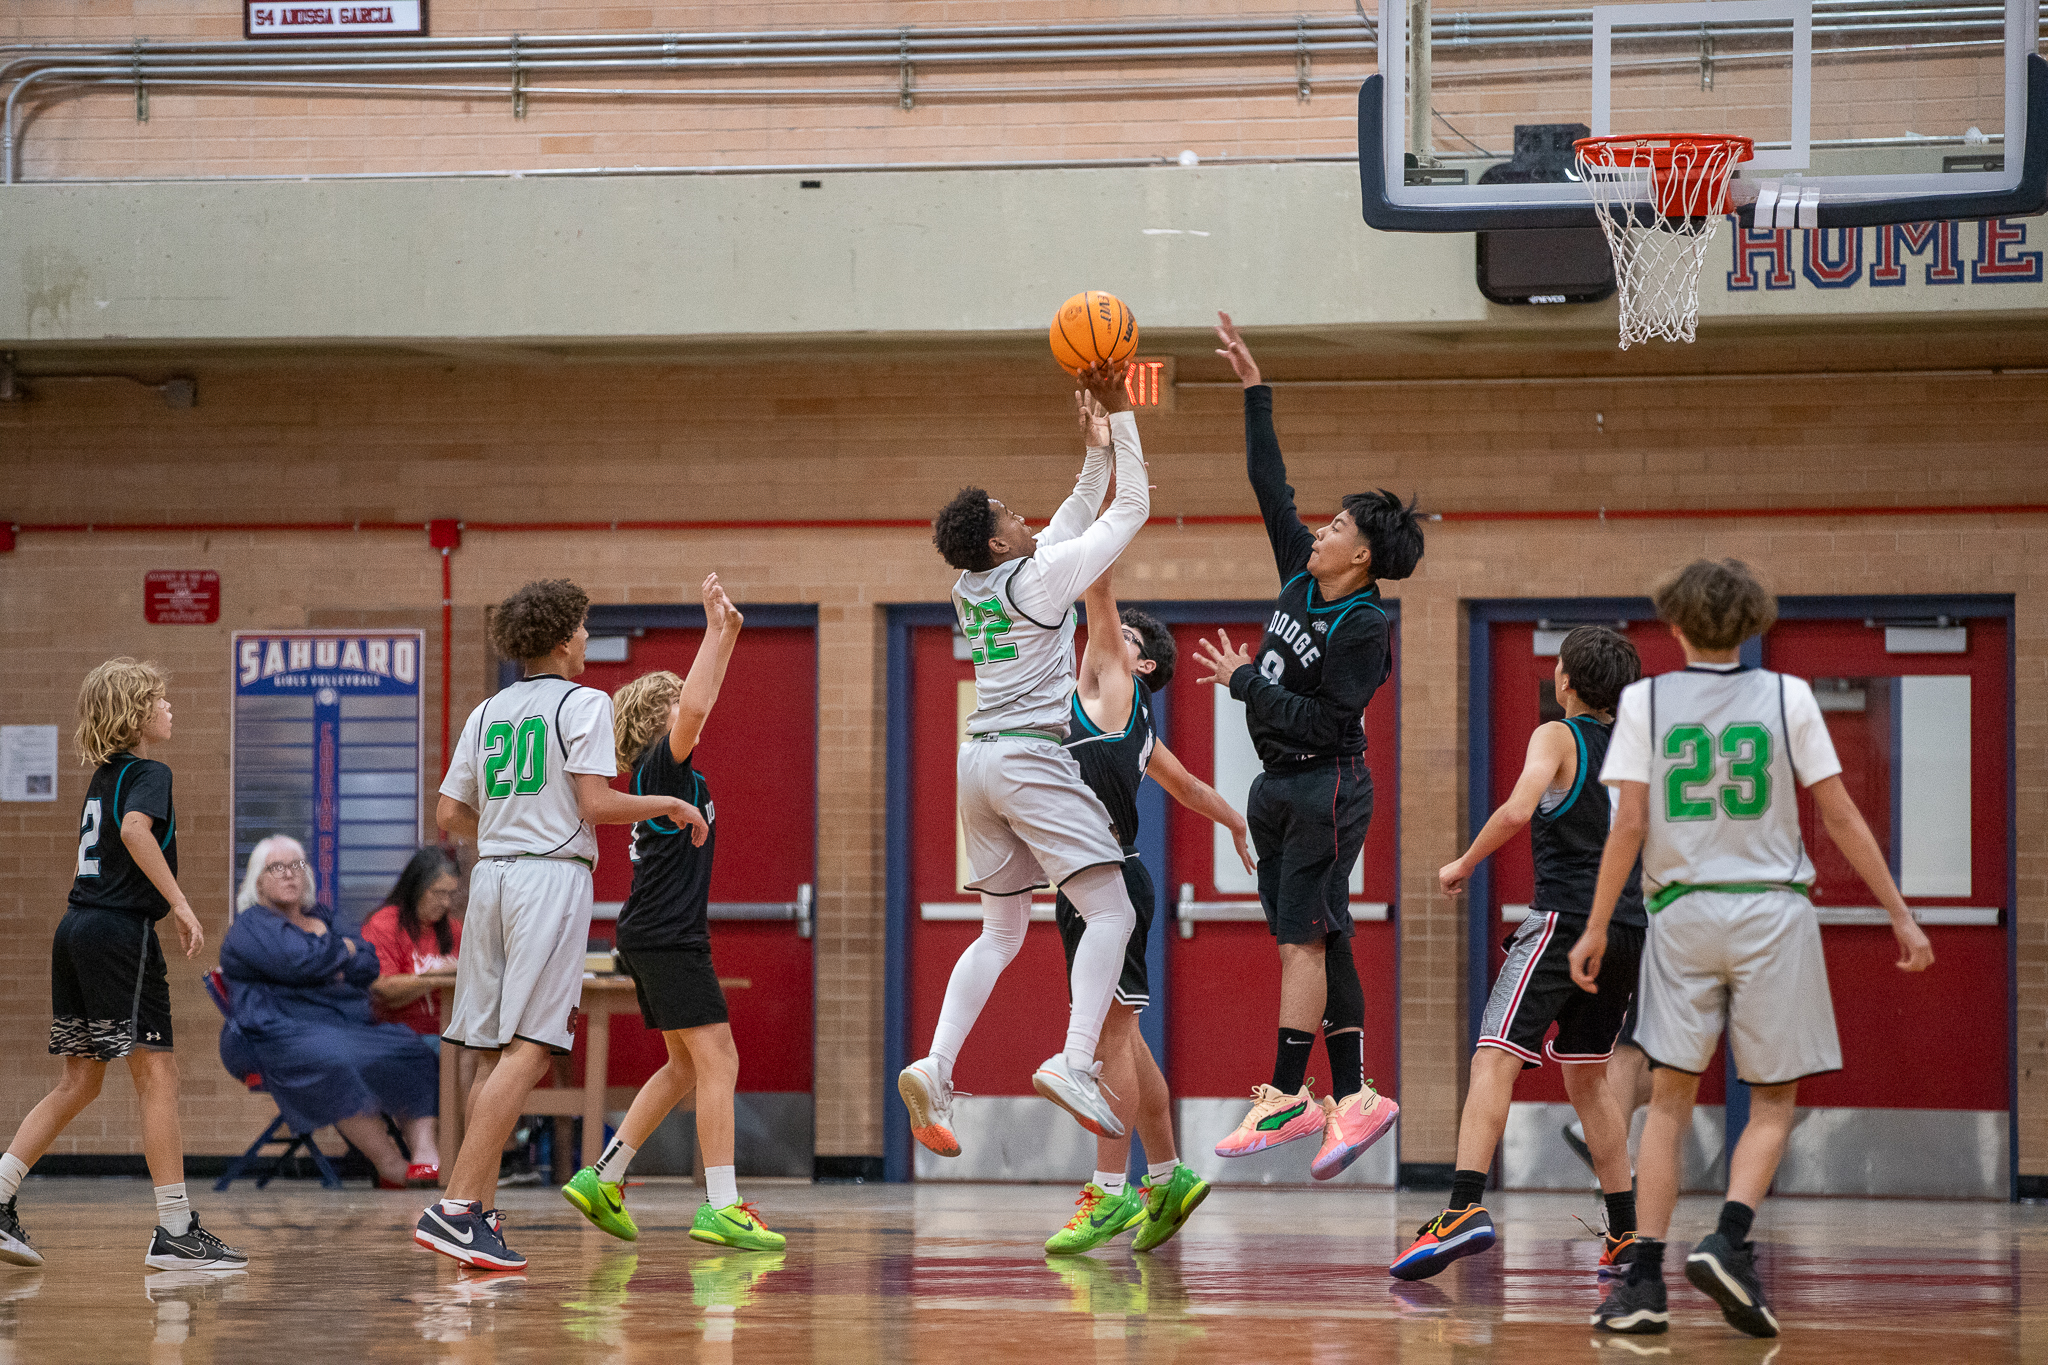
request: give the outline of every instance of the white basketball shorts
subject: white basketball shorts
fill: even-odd
[[[443,1037],[464,1047],[498,1050],[520,1037],[565,1055],[571,1050],[574,1013],[580,1002],[593,900],[592,870],[576,860],[533,857],[487,857],[479,860],[472,873],[453,1004]]]
[[[1122,866],[1124,855],[1105,807],[1085,782],[1075,757],[1059,744],[1040,739],[1000,738],[968,741],[961,746],[957,766],[958,804],[972,878],[966,889],[999,896],[1062,884],[1074,874],[1096,865]]]

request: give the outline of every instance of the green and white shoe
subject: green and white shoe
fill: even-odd
[[[1090,1181],[1076,1200],[1077,1211],[1064,1227],[1047,1240],[1044,1251],[1052,1255],[1070,1255],[1084,1253],[1104,1244],[1142,1221],[1145,1215],[1145,1204],[1141,1195],[1128,1185],[1119,1193],[1112,1195]]]
[[[1144,1181],[1145,1209],[1141,1225],[1133,1242],[1132,1251],[1149,1251],[1173,1237],[1209,1193],[1211,1186],[1185,1164],[1177,1164],[1170,1176],[1158,1182],[1149,1177]]]
[[[707,1202],[698,1208],[688,1235],[696,1241],[751,1251],[780,1251],[787,1245],[785,1236],[766,1228],[752,1204],[742,1201],[717,1210]]]
[[[637,1241],[637,1225],[625,1208],[623,1198],[623,1182],[613,1183],[600,1180],[595,1167],[586,1166],[577,1172],[570,1182],[561,1188],[562,1196],[580,1211],[594,1225],[608,1234],[628,1242]]]

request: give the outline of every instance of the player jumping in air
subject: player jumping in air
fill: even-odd
[[[1608,1226],[1600,1266],[1608,1271],[1632,1254],[1635,1204],[1627,1146],[1627,1117],[1608,1082],[1607,1066],[1633,992],[1645,923],[1639,873],[1629,878],[1617,911],[1597,995],[1572,983],[1568,953],[1586,923],[1609,826],[1610,798],[1597,777],[1608,748],[1620,691],[1640,676],[1640,658],[1625,637],[1603,627],[1582,625],[1565,636],[1554,673],[1555,690],[1566,716],[1536,728],[1514,790],[1461,857],[1439,870],[1441,889],[1457,896],[1475,869],[1526,825],[1530,825],[1536,884],[1528,917],[1516,933],[1484,1013],[1458,1136],[1457,1160],[1448,1207],[1422,1227],[1416,1240],[1389,1268],[1400,1280],[1428,1279],[1458,1259],[1492,1247],[1497,1236],[1490,1215],[1478,1202],[1508,1117],[1515,1082],[1522,1069],[1541,1066],[1545,1055],[1562,1067],[1566,1092],[1584,1121],[1585,1142],[1605,1195]]]
[[[734,1161],[734,1101],[738,1064],[726,1003],[711,957],[708,908],[717,826],[711,794],[693,756],[744,622],[713,574],[701,585],[707,628],[686,679],[662,670],[637,677],[616,694],[615,740],[619,766],[631,772],[633,794],[671,796],[693,803],[711,830],[700,846],[666,820],[641,821],[632,828],[633,882],[616,927],[620,961],[635,983],[645,1025],[661,1032],[669,1059],[640,1089],[614,1139],[597,1162],[580,1170],[561,1192],[597,1226],[621,1240],[637,1241],[638,1229],[625,1207],[623,1188],[630,1160],[677,1103],[693,1095],[699,1149],[705,1164],[707,1200],[697,1211],[689,1234],[694,1240],[758,1251],[782,1249],[786,1238],[764,1227],[752,1205],[739,1199]]]
[[[1170,1091],[1138,1024],[1138,1014],[1150,1002],[1146,955],[1156,904],[1153,883],[1136,850],[1139,786],[1148,774],[1177,802],[1229,829],[1248,873],[1255,869],[1246,843],[1247,823],[1211,786],[1193,777],[1156,736],[1150,697],[1170,684],[1176,660],[1176,643],[1164,624],[1133,608],[1117,609],[1109,571],[1096,580],[1084,598],[1090,628],[1079,671],[1066,742],[1091,790],[1104,802],[1124,851],[1123,876],[1136,919],[1098,1049],[1104,1086],[1116,1099],[1111,1106],[1128,1129],[1135,1128],[1149,1162],[1145,1182],[1137,1190],[1127,1187],[1130,1138],[1097,1137],[1096,1171],[1079,1196],[1074,1217],[1045,1244],[1049,1254],[1072,1254],[1090,1250],[1135,1227],[1134,1250],[1146,1251],[1169,1239],[1207,1195],[1210,1186],[1176,1158]],[[1063,894],[1056,902],[1055,916],[1070,966],[1086,925]],[[1099,408],[1084,404],[1082,424],[1089,447],[1108,445],[1109,431]]]
[[[960,1149],[951,1125],[952,1075],[957,1057],[999,976],[1023,945],[1033,889],[1057,885],[1087,925],[1073,956],[1069,1023],[1064,1048],[1034,1072],[1033,1087],[1098,1135],[1122,1136],[1124,1127],[1098,1089],[1097,1045],[1135,919],[1123,878],[1124,856],[1103,803],[1086,785],[1074,755],[1066,748],[1075,678],[1073,604],[1135,537],[1149,513],[1149,492],[1135,420],[1128,410],[1122,363],[1088,367],[1076,378],[1106,409],[1114,452],[1115,498],[1100,508],[1113,471],[1107,451],[1091,447],[1073,493],[1036,538],[1019,515],[978,488],[964,488],[935,519],[934,541],[946,563],[960,570],[953,601],[972,649],[977,703],[958,757],[958,801],[973,889],[981,894],[984,927],[951,974],[929,1055],[904,1068],[897,1080],[917,1141],[942,1156],[957,1156]]]
[[[699,809],[678,797],[617,793],[612,704],[607,693],[570,682],[585,668],[587,595],[567,579],[529,583],[500,606],[490,621],[493,642],[504,657],[521,662],[523,678],[479,705],[466,722],[440,789],[439,828],[477,843],[453,1004],[443,1037],[482,1054],[468,1102],[466,1131],[443,1198],[424,1210],[415,1228],[415,1242],[478,1270],[523,1268],[526,1258],[506,1247],[494,1199],[500,1155],[529,1093],[547,1071],[552,1056],[571,1052],[573,1017],[581,997],[597,845],[592,825],[654,820],[689,826],[697,843],[709,836]]]
[[[1219,313],[1223,354],[1244,386],[1248,476],[1257,497],[1283,586],[1257,653],[1231,645],[1225,633],[1196,647],[1207,681],[1226,686],[1246,707],[1248,729],[1264,769],[1251,788],[1247,813],[1257,854],[1260,902],[1279,947],[1282,972],[1277,1055],[1270,1083],[1254,1085],[1248,1116],[1215,1149],[1221,1156],[1241,1156],[1304,1137],[1323,1137],[1310,1171],[1318,1179],[1334,1178],[1392,1126],[1399,1107],[1368,1084],[1363,1073],[1364,996],[1350,948],[1349,873],[1359,857],[1372,813],[1372,781],[1364,757],[1363,709],[1391,671],[1388,625],[1377,583],[1410,576],[1425,548],[1415,513],[1387,491],[1348,495],[1335,519],[1312,533],[1300,521],[1272,421],[1272,394],[1228,314]],[[1318,1104],[1305,1080],[1309,1049],[1320,1024],[1331,1065],[1331,1095]]]
[[[125,1058],[137,1093],[145,1155],[159,1216],[144,1263],[156,1269],[226,1271],[246,1268],[248,1258],[201,1226],[187,1199],[167,968],[154,924],[170,914],[188,960],[204,945],[204,932],[176,880],[178,855],[171,769],[149,753],[172,738],[173,720],[165,674],[155,665],[122,656],[93,668],[79,689],[76,746],[82,762],[95,768],[83,802],[73,887],[54,936],[51,969],[52,1011],[48,1051],[64,1060],[60,1083],[26,1115],[0,1163],[0,1260],[25,1267],[44,1264],[15,1214],[18,1189],[30,1169],[65,1129],[100,1093],[109,1062]]]
[[[1636,1043],[1651,1061],[1653,1091],[1639,1155],[1639,1237],[1627,1278],[1604,1299],[1591,1322],[1605,1332],[1662,1334],[1669,1321],[1662,1260],[1678,1189],[1681,1136],[1688,1130],[1699,1080],[1726,1029],[1732,1071],[1751,1087],[1749,1119],[1729,1160],[1728,1191],[1717,1226],[1686,1258],[1686,1278],[1718,1303],[1728,1323],[1753,1337],[1776,1337],[1779,1327],[1764,1298],[1748,1233],[1786,1148],[1800,1079],[1841,1069],[1841,1058],[1817,917],[1810,898],[1815,869],[1803,845],[1795,790],[1806,787],[1828,834],[1885,909],[1902,954],[1898,969],[1919,973],[1934,963],[1932,948],[1900,896],[1881,851],[1839,777],[1842,769],[1812,690],[1805,681],[1740,664],[1739,647],[1776,621],[1776,601],[1741,562],[1699,560],[1656,588],[1655,607],[1685,651],[1686,669],[1641,680],[1623,692],[1601,779],[1618,793],[1589,920],[1569,955],[1574,981],[1588,992],[1609,989],[1603,969],[1612,920],[1639,855],[1650,920],[1638,985]]]

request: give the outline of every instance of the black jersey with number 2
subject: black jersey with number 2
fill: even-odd
[[[1530,825],[1535,868],[1534,910],[1584,918],[1590,914],[1602,856],[1610,826],[1612,797],[1599,780],[1614,726],[1591,715],[1579,715],[1562,721],[1572,732],[1578,749],[1575,781],[1564,799],[1547,813],[1539,809]],[[1612,923],[1647,927],[1639,858],[1614,911]]]
[[[91,779],[81,815],[76,876],[68,901],[74,907],[120,911],[156,921],[169,913],[169,903],[136,863],[120,834],[124,814],[138,811],[150,817],[154,836],[174,877],[178,863],[171,769],[165,764],[122,751],[99,766]]]
[[[1065,746],[1072,752],[1090,789],[1101,799],[1111,818],[1117,839],[1125,847],[1135,844],[1139,823],[1135,794],[1143,780],[1156,739],[1146,686],[1135,682],[1132,712],[1124,728],[1118,733],[1104,733],[1087,716],[1077,689],[1071,701],[1072,717]]]
[[[708,901],[717,827],[714,806],[702,774],[693,767],[692,756],[675,760],[666,732],[645,751],[633,770],[632,794],[677,797],[698,807],[711,831],[702,846],[693,845],[690,827],[661,820],[635,822],[631,829],[632,887],[617,924],[617,944],[621,949],[646,951],[709,946]]]

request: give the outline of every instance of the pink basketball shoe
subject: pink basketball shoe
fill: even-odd
[[[1326,1115],[1306,1083],[1297,1094],[1290,1096],[1264,1083],[1253,1087],[1252,1108],[1237,1128],[1215,1147],[1217,1155],[1225,1157],[1244,1156],[1302,1138],[1314,1136],[1323,1130]]]

